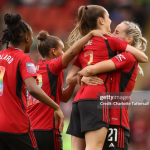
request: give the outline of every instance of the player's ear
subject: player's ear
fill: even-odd
[[[53,55],[55,58],[57,54],[57,50],[55,48],[51,48],[50,50],[52,55]]]
[[[29,41],[29,35],[27,34],[25,34],[25,42],[28,43]]]
[[[128,39],[127,40],[128,44],[132,45],[133,41],[133,37],[131,36],[126,38]]]
[[[99,17],[97,21],[97,25],[103,25],[104,23],[104,19],[101,17]]]

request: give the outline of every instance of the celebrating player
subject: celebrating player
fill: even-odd
[[[72,149],[84,150],[86,145],[87,150],[93,149],[98,150],[102,149],[106,137],[107,131],[108,126],[109,128],[109,116],[108,107],[104,107],[103,109],[97,109],[97,92],[110,92],[110,81],[111,79],[109,73],[104,73],[97,76],[104,81],[104,85],[87,85],[85,84],[81,87],[76,96],[73,103],[71,116],[70,123],[68,128],[67,133],[72,135]],[[104,60],[108,60],[108,59],[113,57],[117,51],[123,52],[124,51],[130,51],[139,58],[140,54],[140,60],[147,61],[147,58],[144,53],[131,46],[125,41],[123,41],[115,37],[107,37],[107,40],[101,39],[103,38],[93,37],[86,45],[83,50],[78,56],[73,65],[67,77],[67,83],[70,84],[76,82],[75,78],[77,73],[80,69],[85,67],[88,65],[92,65]],[[92,5],[87,6],[81,6],[78,10],[78,21],[77,25],[70,35],[69,43],[77,40],[77,35],[85,36],[89,31],[97,28],[106,31],[110,31],[110,24],[111,22],[107,10],[100,6]],[[77,61],[79,61],[79,66]]]
[[[63,69],[66,68],[70,61],[81,51],[83,47],[88,41],[93,36],[101,36],[101,31],[95,30],[97,31],[92,31],[76,43],[69,49],[63,54],[63,50],[64,46],[63,42],[57,37],[49,35],[47,31],[41,31],[38,35],[37,37],[38,41],[38,50],[41,55],[43,58],[36,66],[38,83],[39,87],[43,89],[47,95],[51,98],[59,105],[60,101],[65,102],[69,100],[73,93],[75,86],[76,85],[71,85],[63,91]],[[58,129],[59,125],[55,126],[54,114],[54,110],[48,107],[43,103],[41,103],[35,98],[30,95],[28,97],[28,113],[33,125],[34,132],[39,150],[44,150],[48,149],[55,150],[61,150],[62,148],[62,142],[61,135]],[[97,81],[97,82],[101,79],[93,77],[92,79]]]
[[[10,14],[5,14],[4,19],[5,23],[8,27],[2,32],[4,33],[1,39],[1,43],[7,45],[7,49],[0,51],[0,150],[33,150],[38,149],[36,141],[34,136],[29,117],[27,114],[26,91],[26,87],[30,93],[35,97],[44,103],[48,105],[54,109],[56,113],[56,117],[60,118],[61,125],[60,128],[63,128],[63,121],[64,117],[60,108],[58,104],[57,104],[50,98],[38,87],[35,79],[37,75],[36,70],[33,63],[30,58],[27,54],[30,50],[31,45],[33,41],[32,35],[33,35],[31,27],[28,24],[21,20],[21,16],[18,14],[14,15]],[[12,47],[8,47],[10,41]]]
[[[88,76],[106,72],[117,70],[110,75],[112,75],[111,92],[117,92],[119,97],[119,92],[121,96],[129,96],[133,89],[135,85],[137,75],[138,71],[138,63],[134,56],[131,53],[127,52],[122,52],[109,60],[103,61],[96,64],[92,66],[88,66],[83,69],[83,70],[78,73],[81,75]],[[110,106],[110,121],[109,132],[107,133],[107,137],[104,146],[103,150],[119,150],[120,148],[126,150],[128,149],[129,140],[130,132],[128,113],[128,108],[123,106],[118,108],[116,105],[116,107],[112,106],[111,108]],[[143,37],[140,29],[138,25],[132,22],[124,21],[116,27],[115,31],[114,31],[113,35],[125,40],[131,45],[137,48],[142,51],[145,51],[146,49],[147,44],[147,40]],[[139,67],[139,71],[142,75],[143,74],[143,70]],[[127,93],[129,94],[125,95],[120,92],[129,92]],[[119,102],[122,102],[122,99],[120,99]],[[108,135],[112,135],[110,136],[108,138]]]

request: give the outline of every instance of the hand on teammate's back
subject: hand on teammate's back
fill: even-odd
[[[81,87],[81,80],[83,76],[82,76],[79,74],[77,74],[77,82]]]
[[[109,32],[108,32],[101,30],[94,30],[92,31],[91,31],[93,36],[100,37],[101,37],[107,40],[106,36],[105,38],[104,35],[112,37],[112,34]]]
[[[103,80],[99,78],[96,76],[88,76],[90,77],[81,76],[79,73],[77,76],[77,83],[81,86],[85,85],[83,84],[92,85],[98,85],[99,83],[99,85],[103,84]]]
[[[99,85],[97,84],[102,85],[103,84],[103,80],[99,78],[96,76],[91,76],[87,77],[83,76],[81,80],[81,87],[83,84],[92,85]]]

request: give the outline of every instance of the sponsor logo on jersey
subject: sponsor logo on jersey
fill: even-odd
[[[113,120],[118,120],[118,118],[110,118]]]
[[[121,54],[117,54],[119,55],[115,56],[120,63],[124,58],[125,61],[126,58]]]
[[[33,63],[26,63],[27,68],[27,72],[31,73],[32,74],[36,73],[36,69]]]

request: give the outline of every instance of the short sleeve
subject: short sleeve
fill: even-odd
[[[27,78],[30,77],[37,77],[36,69],[34,63],[33,62],[27,54],[26,56],[21,59],[20,62],[21,60],[20,65],[20,70],[23,81]]]
[[[62,57],[63,55],[60,56],[60,57],[53,59],[50,61],[49,66],[50,71],[54,74],[57,75],[64,69],[65,69],[68,67],[64,67],[62,63]]]
[[[131,60],[132,62],[130,55],[130,53],[126,52],[122,52],[124,53],[119,54],[112,58],[110,59],[113,61],[117,68],[117,70],[126,68],[127,65],[130,64]]]
[[[110,37],[112,38],[108,38],[108,42],[112,50],[115,51],[124,52],[126,49],[128,42],[119,38],[115,37]]]
[[[77,55],[72,65],[76,66],[80,68],[81,68],[81,64],[79,62],[78,55]]]

